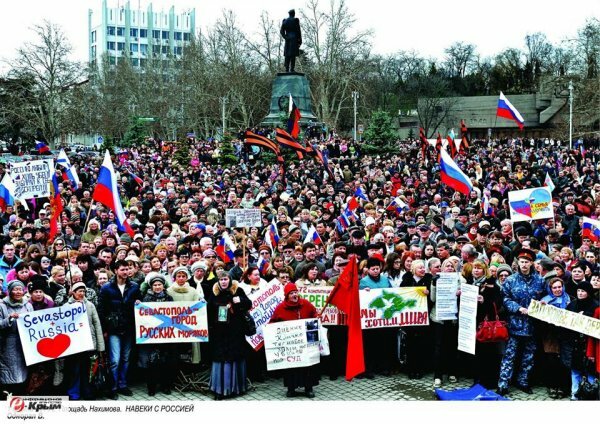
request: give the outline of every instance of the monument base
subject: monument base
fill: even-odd
[[[264,126],[276,126],[282,124],[282,114],[287,117],[289,105],[289,95],[291,94],[296,105],[300,109],[301,117],[300,123],[305,125],[311,122],[317,122],[318,118],[313,114],[312,103],[310,92],[309,81],[303,73],[293,72],[295,73],[278,73],[275,78],[273,84],[269,114],[265,117],[261,123]]]

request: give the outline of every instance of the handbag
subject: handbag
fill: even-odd
[[[247,310],[244,315],[244,333],[246,336],[250,336],[255,335],[257,331],[256,324],[251,314],[250,314]]]
[[[101,354],[94,355],[90,357],[89,383],[96,395],[99,396],[110,391],[112,384],[112,379],[109,367],[108,366],[105,355]]]
[[[397,333],[397,355],[398,361],[401,365],[405,365],[407,362],[407,333],[403,329],[399,329]]]
[[[330,350],[328,338],[328,329],[322,325],[320,321],[319,322],[318,332],[319,334],[319,348],[320,356],[329,356],[330,354]]]
[[[491,343],[505,341],[509,338],[506,321],[500,321],[495,303],[493,303],[495,315],[495,320],[489,322],[487,315],[479,325],[476,332],[476,340],[481,343]]]

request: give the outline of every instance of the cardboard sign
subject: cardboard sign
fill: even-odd
[[[208,342],[209,338],[208,330],[206,301],[202,300],[195,302],[191,301],[138,303],[135,308],[136,344],[142,344]]]
[[[246,336],[247,342],[251,345],[254,350],[259,350],[263,345],[264,339],[263,331],[265,326],[271,318],[277,305],[284,300],[283,286],[280,284],[271,284],[266,288],[257,291],[247,296],[252,301],[252,306],[249,312],[255,322],[257,330],[255,335],[250,336]]]
[[[267,370],[273,370],[304,367],[320,363],[318,319],[313,319],[305,319],[281,322],[269,324],[264,327],[264,337],[267,366]]]
[[[38,363],[59,358],[94,349],[93,341],[89,323],[86,304],[79,302],[74,302],[59,307],[21,314],[16,322],[27,366]]]
[[[226,214],[225,219],[226,223],[226,227],[230,228],[251,227],[262,227],[262,211],[259,209],[226,209]]]
[[[427,295],[424,294],[425,287],[401,287],[399,288],[360,290],[361,325],[362,329],[369,329],[387,327],[415,326],[422,325],[429,325],[429,318],[427,302]]]
[[[28,199],[40,197],[50,197],[50,183],[54,167],[54,163],[53,159],[44,159],[32,161],[11,163],[10,168],[10,172],[15,184],[15,191],[14,195],[15,199]]]

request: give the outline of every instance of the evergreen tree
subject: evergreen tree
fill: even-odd
[[[189,144],[187,139],[185,140],[178,140],[174,143],[176,148],[173,155],[174,161],[180,166],[186,167],[189,165],[191,158]]]
[[[370,143],[379,146],[383,146],[394,140],[398,136],[392,125],[392,119],[388,112],[380,110],[377,111],[373,112],[369,125],[365,133],[365,139]]]
[[[139,147],[143,145],[146,137],[146,130],[144,122],[140,121],[137,117],[132,117],[128,128],[123,138],[122,146],[126,147],[130,147],[137,146]]]
[[[226,164],[230,165],[237,164],[239,161],[238,157],[235,155],[233,146],[231,142],[231,137],[226,136],[220,145],[220,160],[222,164]]]

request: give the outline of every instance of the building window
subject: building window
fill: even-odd
[[[107,29],[107,34],[109,35],[113,35],[114,37],[115,33],[115,29],[116,30],[114,26],[108,26]]]
[[[145,67],[147,63],[147,59],[140,59],[140,67]]]
[[[161,49],[161,46],[153,45],[152,50],[153,53],[156,54],[160,53]]]
[[[138,52],[138,44],[136,43],[131,43],[130,46],[130,51],[133,52]]]
[[[182,40],[182,33],[180,32],[175,32],[174,35],[174,39],[179,41]]]
[[[182,47],[175,47],[174,49],[175,55],[181,55],[182,53]]]
[[[125,43],[123,42],[117,42],[117,51],[123,51],[125,48]]]
[[[117,36],[124,36],[125,34],[125,28],[123,27],[117,27]]]
[[[136,28],[130,28],[130,36],[133,37],[138,37],[138,29]]]
[[[160,31],[158,30],[153,30],[152,33],[152,38],[156,39],[160,39]]]
[[[108,42],[107,43],[107,50],[113,50],[114,52],[115,48],[115,42],[110,41]]]
[[[146,53],[147,55],[148,48],[147,50],[148,46],[147,44],[140,44],[140,52],[145,55]]]
[[[94,31],[96,30],[92,31],[91,36],[91,42],[94,43],[96,42],[96,31]]]
[[[169,46],[162,46],[162,52],[163,54],[167,54],[169,52],[168,47]]]
[[[109,64],[114,65],[116,64],[116,57],[112,56],[109,56]]]
[[[91,49],[91,53],[92,57],[95,57],[96,55],[96,46],[92,46]]]
[[[183,37],[184,41],[190,41],[191,37],[191,34],[189,33],[183,33]]]
[[[133,66],[139,66],[139,59],[137,58],[131,58],[131,62]]]
[[[169,39],[169,32],[167,31],[162,31],[162,39],[165,40]]]
[[[140,29],[140,38],[147,38],[147,29]]]

